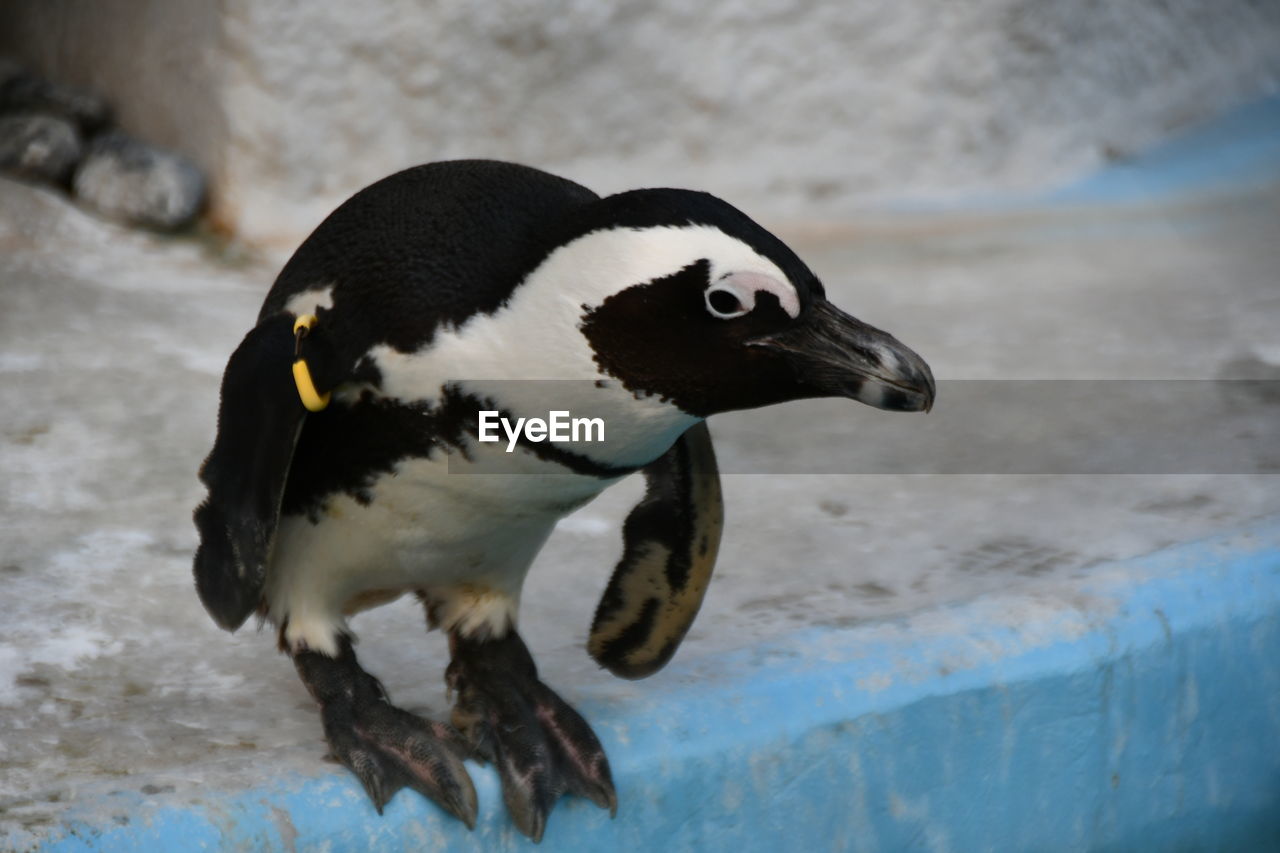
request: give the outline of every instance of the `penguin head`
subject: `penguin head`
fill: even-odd
[[[782,241],[726,202],[707,194],[683,190],[653,189],[621,193],[598,201],[572,242],[587,273],[607,279],[606,295],[584,305],[579,326],[601,371],[636,395],[659,396],[695,417],[806,398],[845,397],[887,410],[917,411],[931,408],[936,390],[930,369],[922,358],[889,334],[856,319],[827,301],[821,282]]]

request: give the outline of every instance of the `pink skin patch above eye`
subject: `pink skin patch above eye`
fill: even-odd
[[[718,288],[730,288],[738,295],[741,302],[749,310],[754,308],[756,292],[766,292],[774,295],[785,312],[793,319],[799,315],[800,311],[798,296],[793,286],[789,283],[761,273],[743,271],[725,274],[712,285]]]

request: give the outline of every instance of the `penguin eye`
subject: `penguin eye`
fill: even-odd
[[[705,293],[705,300],[708,311],[714,316],[721,319],[730,319],[742,316],[749,312],[754,306],[754,299],[750,300],[752,304],[747,304],[736,290],[728,285],[718,283],[709,288]]]

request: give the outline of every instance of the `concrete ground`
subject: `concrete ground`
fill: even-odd
[[[1160,573],[1160,562],[1116,562],[1255,524],[1280,512],[1280,286],[1280,188],[1272,182],[1159,200],[877,217],[844,230],[801,229],[792,241],[843,308],[894,333],[927,357],[941,383],[937,406],[930,416],[893,415],[838,401],[811,402],[712,419],[725,477],[728,522],[719,567],[703,611],[671,668],[644,682],[620,682],[595,667],[582,648],[593,609],[620,549],[619,523],[640,490],[629,481],[564,521],[530,574],[520,623],[546,681],[583,709],[624,769],[634,763],[624,722],[638,706],[659,715],[688,690],[722,675],[720,668],[809,629],[911,625],[953,648],[952,665],[963,668],[967,623],[954,608],[980,602],[985,618],[1014,632],[1024,648],[1070,619],[1085,626],[1112,617],[1114,605],[1080,592],[1100,577]],[[191,586],[192,509],[203,494],[194,474],[212,439],[219,376],[227,355],[248,327],[278,266],[207,242],[158,238],[102,223],[47,192],[4,180],[0,187],[0,839],[16,847],[64,838],[71,819],[106,830],[127,826],[134,810],[111,806],[142,796],[152,809],[214,808],[222,792],[270,788],[274,780],[322,779],[360,810],[355,784],[326,762],[318,715],[269,630],[226,635],[204,614]],[[444,716],[444,640],[426,633],[416,607],[401,602],[356,618],[362,658],[400,705]],[[512,846],[492,780],[481,783],[482,832]],[[548,844],[580,820],[595,820],[588,807],[563,807],[552,817]],[[908,662],[883,661],[877,677],[887,683],[904,674]],[[645,793],[622,784],[620,821]]]

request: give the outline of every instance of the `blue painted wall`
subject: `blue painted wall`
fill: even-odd
[[[1048,200],[1056,202],[1121,202],[1210,189],[1220,191],[1280,182],[1280,95],[1244,105],[1208,125],[1189,132],[1138,156],[1122,160],[1084,180],[1051,194]]]
[[[581,703],[613,758],[621,804],[616,821],[584,801],[565,801],[552,816],[542,849],[782,850],[1280,850],[1280,526],[1263,526],[1245,536],[1161,552],[1080,587],[1080,604],[1029,624],[983,600],[949,610],[949,622],[963,631],[938,631],[917,619],[840,631],[810,631],[726,658],[673,664],[675,677],[639,707]],[[161,806],[132,792],[95,805],[91,817],[45,848],[59,851],[161,849],[363,850],[414,847],[484,850],[533,848],[509,826],[493,771],[474,769],[483,811],[474,834],[417,797],[400,794],[380,819],[352,778],[336,770],[317,779],[278,781],[257,791],[211,795],[200,803]]]

